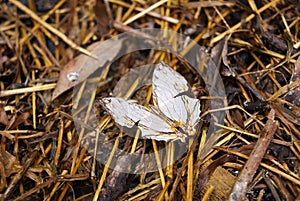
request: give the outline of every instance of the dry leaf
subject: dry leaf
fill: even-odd
[[[16,117],[11,127],[9,128],[13,129],[17,129],[18,126],[23,123],[26,125],[31,125],[32,123],[29,119],[30,115],[31,116],[30,112],[26,112],[22,113]]]
[[[0,107],[0,123],[4,124],[6,126],[8,123],[8,117],[3,107],[1,105]]]
[[[98,69],[103,67],[109,62],[115,59],[121,48],[121,43],[120,39],[111,39],[103,42],[97,42],[93,44],[87,48],[92,54],[97,56],[97,59],[81,54],[73,60],[66,64],[60,72],[60,76],[55,89],[52,96],[52,100],[56,99],[60,95],[64,92],[73,87],[77,84],[85,80],[93,73]]]
[[[94,9],[97,25],[98,30],[100,35],[101,36],[105,35],[109,30],[109,23],[110,21],[108,12],[107,12],[105,4],[101,1],[103,0],[97,0]]]
[[[4,166],[5,174],[6,177],[9,177],[10,175],[15,173],[19,171],[20,167],[20,164],[16,157],[9,153],[9,152],[2,150],[0,150],[0,160]]]

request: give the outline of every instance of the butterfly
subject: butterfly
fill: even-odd
[[[119,126],[130,128],[137,126],[141,131],[141,135],[143,138],[154,139],[160,141],[169,141],[180,140],[184,143],[186,136],[195,134],[200,117],[201,110],[200,109],[200,101],[194,97],[190,86],[184,77],[165,63],[162,61],[156,65],[153,73],[152,82],[152,90],[153,106],[145,107],[121,98],[111,97],[101,99],[100,102],[104,108],[112,117]]]

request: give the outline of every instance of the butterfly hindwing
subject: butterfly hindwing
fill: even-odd
[[[164,62],[160,62],[156,67],[153,74],[152,86],[153,88],[153,99],[159,110],[167,117],[178,124],[179,126],[184,127],[188,130],[193,130],[195,133],[195,127],[199,120],[200,110],[200,101],[192,97],[191,93],[191,89],[188,83],[184,77],[170,67]]]

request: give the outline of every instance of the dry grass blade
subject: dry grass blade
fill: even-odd
[[[10,96],[13,95],[17,95],[27,93],[36,92],[41,91],[54,89],[56,87],[56,83],[52,83],[54,84],[45,84],[40,86],[36,86],[24,88],[10,90],[0,91],[0,97]]]

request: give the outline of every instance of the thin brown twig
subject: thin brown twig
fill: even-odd
[[[268,120],[266,124],[265,128],[262,132],[261,136],[258,140],[242,171],[241,172],[237,181],[234,186],[229,198],[229,200],[234,201],[241,201],[246,199],[246,193],[248,189],[248,187],[263,158],[270,143],[277,129],[278,123],[278,121],[274,120],[275,116],[275,110],[271,109],[268,116]]]

